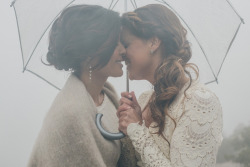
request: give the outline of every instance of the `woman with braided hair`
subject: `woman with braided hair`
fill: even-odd
[[[173,12],[163,5],[152,4],[137,9],[133,12],[123,13],[122,20],[122,26],[121,41],[126,49],[126,62],[129,74],[129,78],[133,80],[148,80],[153,86],[153,90],[145,92],[137,100],[133,92],[124,92],[120,101],[120,106],[117,112],[119,119],[119,130],[128,135],[132,142],[138,154],[138,166],[157,167],[192,167],[215,166],[217,151],[222,141],[222,111],[220,103],[216,95],[198,80],[198,67],[188,62],[192,56],[190,45],[186,38],[187,32]],[[192,71],[196,74],[196,78],[192,75]]]

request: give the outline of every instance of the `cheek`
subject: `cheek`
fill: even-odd
[[[146,50],[147,49],[133,48],[135,49],[131,49],[130,53],[129,51],[127,52],[128,58],[129,58],[131,62],[131,66],[133,66],[133,68],[137,68],[138,69],[143,68],[147,63],[148,65],[149,57],[149,56]]]
[[[150,57],[146,51],[147,50],[141,50],[137,49],[134,51],[130,53],[132,54],[128,55],[131,63],[128,67],[129,74],[129,78],[132,80],[139,80],[144,79],[144,76],[147,75],[150,64],[152,60],[151,61]]]
[[[100,70],[101,75],[108,77],[119,77],[123,75],[123,69],[122,71],[123,65],[118,63],[113,62],[109,62],[104,68]]]
[[[110,61],[114,62],[115,60],[119,58],[119,47],[116,47],[116,48],[113,53],[113,54],[110,59]]]
[[[122,63],[116,62],[116,61],[120,59],[119,56],[119,51],[118,54],[114,53],[115,55],[112,56],[108,64],[104,67],[104,71],[105,71],[107,76],[116,77],[122,76],[123,74],[123,69],[122,71],[123,66]]]

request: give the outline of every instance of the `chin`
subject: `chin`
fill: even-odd
[[[117,71],[119,70],[115,71],[111,76],[112,77],[121,77],[123,75],[123,71],[121,70]]]
[[[141,78],[137,75],[136,74],[129,71],[129,79],[132,80],[141,80]]]

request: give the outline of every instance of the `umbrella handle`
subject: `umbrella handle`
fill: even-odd
[[[102,127],[101,123],[101,119],[103,115],[104,114],[97,113],[96,116],[96,125],[103,137],[109,140],[118,140],[124,138],[125,136],[122,132],[118,133],[112,133],[108,132]]]

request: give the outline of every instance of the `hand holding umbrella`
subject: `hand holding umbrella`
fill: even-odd
[[[137,123],[142,124],[142,114],[141,109],[139,105],[135,96],[134,92],[131,93],[125,92],[122,94],[123,98],[121,100],[121,105],[118,110],[117,113],[118,118],[119,116],[119,130],[123,132],[123,133],[127,135],[127,128],[130,123]],[[128,96],[131,95],[131,100],[128,99]]]
[[[101,119],[103,115],[103,114],[98,113],[97,115],[96,113],[96,123],[97,127],[104,138],[108,139],[109,140],[118,140],[125,137],[125,134],[121,132],[119,133],[112,133],[108,132],[102,127],[101,123]],[[126,91],[129,92],[129,84],[128,73],[127,71],[126,82]]]

